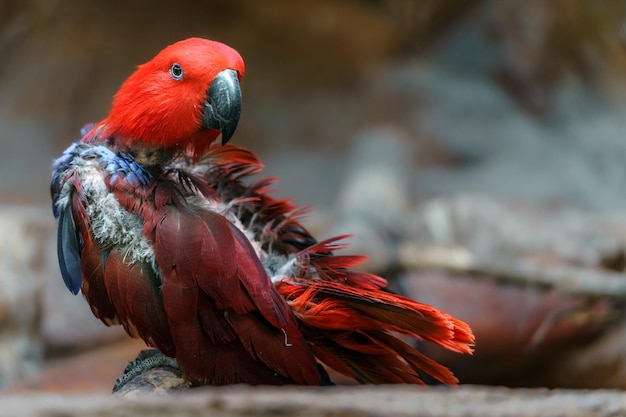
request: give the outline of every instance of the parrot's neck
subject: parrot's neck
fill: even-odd
[[[106,119],[97,124],[85,126],[81,132],[83,134],[81,142],[93,145],[103,145],[115,152],[131,155],[135,161],[148,169],[154,167],[166,165],[178,156],[182,152],[177,148],[165,148],[157,145],[151,146],[150,141],[139,139],[130,139],[119,134],[107,123]]]
[[[218,137],[219,132],[206,129],[199,131],[190,138],[181,138],[177,141],[172,139],[173,146],[164,146],[156,141],[144,138],[130,138],[121,134],[106,119],[96,124],[91,124],[86,126],[81,130],[82,136],[81,142],[94,145],[104,145],[113,151],[131,155],[140,164],[150,170],[155,167],[168,165],[178,157],[188,157],[190,161],[196,161],[206,153]]]
[[[148,169],[152,167],[162,166],[172,161],[175,157],[177,153],[163,149],[146,149],[141,147],[139,148],[126,148],[124,151],[133,157],[136,162]]]

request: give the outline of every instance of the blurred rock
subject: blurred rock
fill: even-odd
[[[616,254],[626,246],[626,212],[620,209],[599,213],[573,208],[477,196],[458,196],[428,200],[417,206],[406,221],[406,240],[419,246],[465,248],[475,258],[472,267],[479,267],[501,259],[511,261],[518,260],[538,263],[546,268],[560,264],[588,268],[598,268],[605,272],[612,272],[604,264],[606,256]]]
[[[351,235],[349,252],[354,253],[365,253],[369,254],[368,269],[384,270],[394,256],[393,248],[398,244],[397,238],[403,235],[404,226],[402,221],[410,207],[409,181],[411,169],[411,155],[407,137],[400,130],[389,127],[379,127],[364,131],[355,137],[352,148],[348,153],[349,157],[345,162],[345,173],[340,180],[340,187],[330,230],[331,235]]]
[[[40,333],[40,326],[43,313],[39,297],[44,287],[45,277],[53,262],[52,254],[49,250],[51,241],[51,224],[41,216],[41,210],[27,207],[6,207],[0,207],[0,268],[3,272],[0,276],[0,387],[6,386],[17,379],[34,373],[38,370],[42,362],[44,350],[43,340]]]
[[[65,355],[72,352],[79,352],[127,337],[121,326],[107,327],[99,320],[95,318],[82,294],[75,295],[71,294],[64,284],[57,265],[52,274],[47,276],[41,301],[45,312],[41,330],[47,349],[47,353],[51,356]],[[56,240],[49,250],[55,250]]]
[[[169,394],[187,390],[191,388],[191,384],[182,378],[182,373],[176,368],[164,366],[151,369],[145,371],[128,382],[115,392],[116,396],[128,397],[132,398],[148,394],[159,394],[157,395]]]
[[[593,214],[579,211],[467,197],[429,201],[416,210],[408,224],[405,244],[399,247],[400,272],[392,282],[393,288],[415,299],[435,306],[469,323],[476,335],[476,353],[471,359],[432,350],[431,354],[450,366],[464,383],[505,384],[509,386],[550,386],[594,388],[598,387],[625,388],[623,375],[626,364],[623,333],[625,313],[623,299],[626,292],[626,277],[621,259],[626,242],[626,214],[618,211],[611,216]]]
[[[422,348],[426,354],[451,368],[462,383],[516,386],[536,386],[586,388],[626,388],[626,383],[620,378],[626,366],[626,358],[623,354],[624,343],[613,338],[607,341],[603,337],[624,324],[618,317],[623,311],[603,300],[589,301],[585,297],[567,295],[531,286],[508,284],[498,281],[497,277],[455,274],[438,271],[416,271],[400,276],[394,283],[404,294],[443,310],[469,323],[476,337],[475,353],[471,358],[451,353],[430,344],[423,344]],[[613,363],[611,367],[596,367],[590,364]],[[588,366],[580,366],[586,358]],[[607,351],[615,352],[607,357]]]
[[[72,296],[65,287],[59,272],[56,256],[56,229],[54,219],[49,210],[26,206],[0,206],[0,265],[4,272],[0,279],[0,386],[5,386],[17,379],[36,372],[39,368],[45,354],[66,352],[70,350],[81,350],[119,337],[123,333],[118,329],[108,329],[93,316],[83,298]]]
[[[40,329],[48,356],[65,355],[72,352],[80,352],[127,336],[120,326],[107,327],[99,319],[95,318],[82,294],[74,295],[66,288],[59,270],[56,254],[56,226],[52,213],[46,210],[38,213],[49,226],[45,250],[51,261],[45,272],[42,291],[38,300],[43,313]]]

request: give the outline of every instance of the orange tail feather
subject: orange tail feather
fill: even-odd
[[[340,245],[335,244],[336,238],[313,245],[299,255],[301,270],[293,276],[284,278],[277,283],[278,290],[288,302],[293,312],[304,326],[314,353],[318,359],[334,370],[364,383],[422,383],[423,375],[429,375],[444,383],[451,384],[459,383],[450,370],[424,355],[401,339],[404,335],[413,339],[430,341],[455,352],[471,354],[475,336],[467,324],[433,307],[385,290],[386,280],[375,275],[351,271],[347,269],[360,261],[360,257],[331,255],[331,250],[336,250]]]

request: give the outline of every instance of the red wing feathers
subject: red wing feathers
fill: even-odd
[[[157,209],[159,217],[156,225],[154,245],[156,260],[163,275],[163,302],[170,321],[173,340],[176,345],[177,357],[182,370],[190,379],[200,382],[213,375],[210,367],[223,366],[211,362],[242,348],[245,352],[247,369],[242,369],[241,356],[228,363],[231,369],[222,374],[223,383],[241,382],[319,384],[320,377],[316,362],[297,327],[286,303],[273,286],[255,251],[243,233],[220,215],[206,210],[193,210],[182,204],[169,204]],[[246,380],[240,379],[254,370],[257,376]]]
[[[82,285],[81,290],[95,316],[101,320],[107,325],[119,324],[119,318],[112,302],[108,294],[104,280],[104,250],[93,240],[89,231],[90,221],[80,199],[78,192],[74,192],[72,196],[71,208],[76,227],[83,243],[83,247],[81,254]]]
[[[110,298],[120,318],[120,322],[131,336],[140,337],[150,345],[159,347],[163,353],[172,356],[177,355],[170,337],[168,319],[163,308],[160,293],[154,272],[145,264],[138,262],[128,265],[119,249],[115,248],[111,250],[106,259],[104,281]]]
[[[239,339],[249,355],[292,383],[304,385],[320,385],[320,376],[316,362],[309,347],[302,336],[294,321],[290,320],[285,327],[279,329],[267,325],[262,318],[255,314],[240,315],[234,314],[227,317],[228,321],[233,327]]]
[[[333,256],[333,252],[346,246],[338,242],[343,236],[317,243],[295,220],[294,207],[289,200],[276,200],[269,197],[267,189],[274,180],[262,180],[246,188],[241,186],[237,192],[233,192],[240,177],[260,166],[249,152],[234,148],[226,150],[214,150],[212,163],[220,165],[218,182],[210,175],[211,169],[206,169],[206,181],[219,183],[218,194],[227,199],[233,195],[244,198],[242,207],[246,208],[262,227],[256,232],[277,249],[289,253],[298,248],[297,260],[302,273],[286,277],[277,284],[278,291],[288,302],[289,306],[306,330],[309,345],[317,358],[336,370],[364,382],[383,383],[388,382],[421,383],[420,377],[428,374],[445,383],[457,383],[450,371],[426,357],[396,336],[400,334],[420,340],[428,340],[458,352],[471,353],[474,337],[466,324],[433,307],[385,291],[386,280],[375,275],[349,270],[366,258],[358,256]],[[250,248],[237,256],[242,269],[251,268],[240,278],[242,283],[256,284],[267,280],[246,280],[245,277],[265,275],[263,271],[255,271],[259,266]],[[253,344],[261,335],[247,337],[240,329],[239,338],[250,342],[246,344],[248,351],[254,352]],[[262,292],[246,287],[255,300],[266,300]],[[255,333],[249,320],[241,320],[247,334]],[[235,233],[236,239],[244,246],[249,244],[243,235]],[[251,160],[252,166],[245,165],[247,159]],[[259,304],[255,304],[262,311],[267,311]],[[279,299],[274,305],[283,306]],[[217,156],[225,158],[216,163]],[[230,320],[234,327],[238,321]],[[256,262],[245,262],[252,259]]]
[[[129,265],[117,248],[104,248],[93,239],[89,230],[90,222],[77,192],[72,195],[72,214],[82,242],[81,267],[83,277],[82,292],[95,315],[108,325],[121,324],[130,335],[141,338],[152,346],[158,346],[166,355],[175,356],[175,351],[169,334],[168,321],[162,306],[158,278],[150,267],[140,262]]]

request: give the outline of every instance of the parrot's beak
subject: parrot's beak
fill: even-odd
[[[206,100],[204,104],[203,121],[203,126],[209,129],[213,129],[221,131],[222,137],[222,145],[226,144],[233,134],[237,127],[241,112],[242,98],[237,72],[233,70],[227,69],[220,72],[215,78],[208,89]]]

